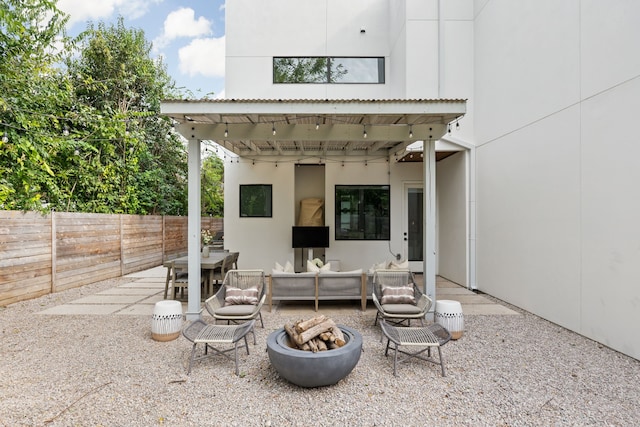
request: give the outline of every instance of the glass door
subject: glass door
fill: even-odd
[[[404,252],[409,262],[411,271],[418,272],[423,272],[424,248],[424,214],[423,183],[405,183],[404,204],[405,209],[403,238],[404,242]]]

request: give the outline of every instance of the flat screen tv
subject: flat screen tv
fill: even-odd
[[[292,226],[292,248],[329,248],[329,226]]]

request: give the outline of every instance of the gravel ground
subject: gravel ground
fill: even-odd
[[[420,361],[399,364],[398,377],[392,375],[392,358],[385,358],[378,327],[373,327],[374,310],[363,313],[356,308],[333,319],[361,332],[364,342],[361,360],[349,376],[335,385],[316,389],[301,389],[282,380],[270,365],[265,349],[267,334],[295,320],[275,311],[263,313],[266,328],[256,328],[258,345],[250,345],[251,355],[241,354],[240,377],[235,376],[233,362],[219,358],[196,362],[190,376],[185,375],[191,346],[183,337],[169,342],[152,341],[149,317],[120,315],[66,316],[38,315],[39,311],[124,283],[124,277],[0,308],[0,426],[182,426],[201,425],[224,426],[354,426],[491,425],[495,426],[564,425],[640,425],[640,362],[529,314],[518,316],[465,316],[465,335],[443,347],[447,376],[440,377],[439,366]]]

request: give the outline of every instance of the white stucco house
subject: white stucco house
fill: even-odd
[[[301,270],[308,253],[292,247],[292,227],[298,225],[301,199],[318,198],[324,201],[324,225],[330,227],[328,247],[314,249],[314,254],[339,265],[342,270],[364,268],[399,257],[424,274],[427,293],[435,297],[435,275],[441,275],[464,286],[483,291],[633,357],[640,358],[640,335],[634,332],[640,321],[640,198],[635,187],[640,180],[640,146],[632,132],[635,114],[640,110],[640,56],[636,55],[640,38],[640,3],[630,0],[547,0],[525,1],[489,0],[274,0],[262,5],[250,0],[226,0],[226,100],[164,101],[162,112],[178,121],[178,131],[189,140],[190,162],[190,254],[199,252],[199,170],[201,141],[214,141],[233,154],[225,165],[225,247],[240,252],[240,267],[270,270],[276,262],[292,261]],[[193,258],[188,314],[194,317],[199,310],[199,259]]]

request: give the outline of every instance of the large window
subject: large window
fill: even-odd
[[[385,62],[383,57],[274,57],[273,62],[273,83],[369,83],[380,84],[385,82]]]
[[[335,187],[335,240],[390,240],[390,189],[388,185],[378,185],[354,186],[339,185]]]
[[[272,217],[272,185],[240,185],[240,217]]]

